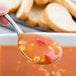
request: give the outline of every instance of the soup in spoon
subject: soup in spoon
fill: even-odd
[[[56,61],[60,58],[62,54],[62,49],[60,45],[59,47],[59,44],[50,38],[48,37],[36,34],[25,34],[23,33],[19,35],[19,39],[18,44],[19,49],[23,56],[26,57],[31,61],[38,64],[50,64]]]

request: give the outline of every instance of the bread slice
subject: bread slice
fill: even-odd
[[[76,18],[76,6],[73,2],[72,0],[57,0],[55,1],[61,4],[68,9],[68,10],[72,15],[73,16]]]
[[[23,20],[25,20],[27,18],[28,14],[30,11],[33,5],[33,0],[22,0],[22,2],[21,6],[18,11],[16,15],[17,18]]]
[[[44,11],[44,16],[50,28],[51,27],[54,31],[61,32],[76,32],[76,24],[72,18],[72,17],[66,8],[65,8],[59,4],[55,3],[52,3],[48,5]]]
[[[38,5],[43,5],[48,3],[48,0],[34,0],[37,6]]]
[[[41,16],[40,16],[38,24],[39,24],[39,26],[47,30],[50,30],[50,28],[47,23],[47,22],[44,17],[44,12],[42,12]]]
[[[14,12],[20,7],[21,1],[22,0],[0,0],[0,3],[8,3],[9,9],[9,13]]]
[[[45,6],[40,6],[34,5],[31,10],[27,18],[26,23],[27,23],[31,26],[36,26],[37,25],[41,14]]]

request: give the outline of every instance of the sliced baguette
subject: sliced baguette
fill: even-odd
[[[44,12],[42,12],[41,16],[40,16],[38,24],[39,24],[39,26],[47,30],[50,30],[50,28],[47,23],[44,17]]]
[[[7,3],[8,3],[9,9],[9,13],[15,12],[20,6],[21,4],[21,0],[0,0],[0,3],[4,3],[2,2]]]
[[[33,5],[33,0],[22,0],[22,2],[21,6],[18,11],[16,15],[17,18],[23,20],[25,20],[27,18],[28,14],[30,11]]]
[[[62,5],[68,9],[68,10],[72,15],[73,16],[76,18],[76,6],[73,2],[72,0],[56,0],[56,2],[60,3]]]
[[[45,6],[40,6],[34,5],[31,10],[27,18],[26,23],[30,25],[31,26],[36,26],[37,25],[41,14]]]
[[[48,0],[34,0],[37,6],[38,5],[43,5],[48,3]]]
[[[76,24],[72,18],[72,17],[66,8],[65,8],[59,4],[55,3],[52,3],[48,5],[44,11],[44,16],[50,28],[51,28],[55,31],[60,32],[76,32]]]

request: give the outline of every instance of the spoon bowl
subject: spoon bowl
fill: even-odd
[[[49,38],[49,37],[41,35],[35,34],[28,34],[22,33],[19,37],[18,46],[20,51],[24,57],[26,57],[31,61],[37,64],[50,64],[59,60],[62,55],[62,49],[60,45],[52,39]]]

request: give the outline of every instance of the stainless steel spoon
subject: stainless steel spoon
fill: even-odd
[[[10,23],[15,29],[16,31],[18,36],[23,33],[24,33],[20,28],[11,17],[7,14],[5,16]],[[58,59],[53,62],[57,62],[61,57],[62,55],[62,48],[58,55]]]
[[[7,14],[5,16],[10,23],[15,29],[18,35],[22,33],[24,32],[20,29],[20,28],[11,17]]]

